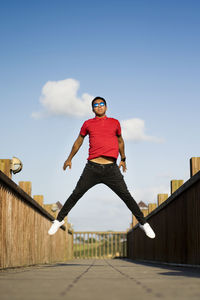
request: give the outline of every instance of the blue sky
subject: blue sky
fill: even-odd
[[[86,162],[88,149],[88,138],[72,161],[73,167],[65,172],[61,169],[67,157],[84,121],[91,117],[89,103],[91,98],[99,95],[105,97],[108,103],[108,116],[118,119],[124,126],[124,132],[128,130],[125,145],[128,171],[124,176],[129,189],[136,201],[155,202],[157,193],[169,193],[170,179],[182,179],[186,181],[189,177],[189,158],[200,155],[199,128],[200,94],[199,90],[200,68],[200,1],[88,1],[1,1],[0,18],[0,37],[1,41],[0,60],[1,137],[0,158],[20,157],[24,165],[23,171],[13,176],[13,181],[28,180],[32,181],[33,194],[44,194],[45,203],[64,202],[73,190]],[[131,214],[122,201],[105,186],[99,185],[89,191],[70,212],[69,219],[75,230],[126,230],[131,222]],[[83,112],[82,116],[74,114],[79,110]]]

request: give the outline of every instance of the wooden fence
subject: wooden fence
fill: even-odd
[[[24,266],[49,263],[61,261],[65,261],[72,258],[73,254],[73,241],[72,232],[64,226],[61,227],[56,234],[52,236],[48,235],[48,229],[50,228],[52,220],[54,220],[53,216],[46,211],[43,207],[7,176],[2,172],[0,170],[0,268],[14,267],[19,266]]]
[[[191,172],[191,178],[183,184],[183,182],[179,183],[179,188],[171,188],[172,193],[171,196],[150,213],[146,218],[155,231],[156,235],[156,239],[150,239],[146,237],[137,224],[133,229],[128,232],[127,239],[127,257],[132,259],[171,263],[181,264],[200,265],[200,170],[200,158],[193,158],[190,160]]]
[[[127,237],[126,232],[116,232],[108,231],[106,232],[74,232],[73,235],[74,252],[73,253],[74,258],[107,258],[122,257],[126,257],[127,253],[127,247],[126,245],[127,241],[126,237]]]

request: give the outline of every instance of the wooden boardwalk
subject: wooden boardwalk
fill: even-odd
[[[9,269],[0,271],[0,282],[1,300],[59,300],[63,299],[74,300],[115,300],[172,299],[200,299],[200,269],[196,268],[182,267],[171,267],[163,265],[158,265],[146,263],[137,263],[131,260],[125,259],[76,259],[64,263],[60,263],[49,265],[41,265],[32,267]]]

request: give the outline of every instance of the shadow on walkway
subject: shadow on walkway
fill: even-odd
[[[127,261],[134,264],[134,265],[149,266],[155,268],[157,268],[167,270],[171,270],[167,272],[163,272],[159,273],[160,275],[173,276],[184,276],[189,277],[200,278],[200,269],[197,265],[197,267],[185,266],[171,266],[163,263],[159,263],[147,262],[136,260],[132,260],[127,258],[123,258],[122,260]]]

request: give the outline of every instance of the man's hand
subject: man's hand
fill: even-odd
[[[120,161],[119,168],[121,168],[122,166],[123,172],[126,172],[127,168],[126,167],[126,162]]]
[[[81,146],[83,142],[84,138],[84,137],[79,134],[79,135],[75,142],[74,143],[71,151],[70,154],[67,159],[64,163],[63,167],[64,171],[68,166],[70,170],[72,166],[72,165],[71,161],[74,156],[77,152]]]
[[[68,166],[70,170],[72,166],[71,160],[67,160],[65,162],[64,161],[63,170],[67,170],[66,169]]]

